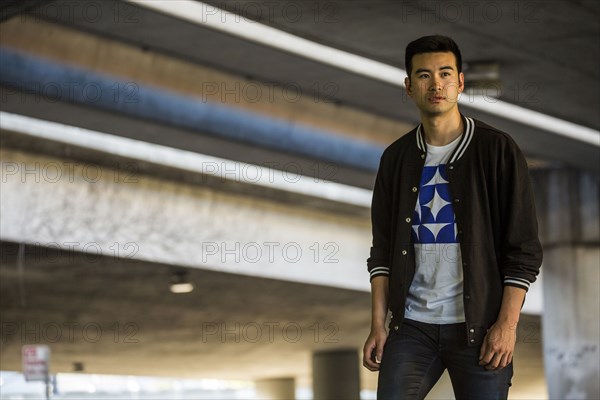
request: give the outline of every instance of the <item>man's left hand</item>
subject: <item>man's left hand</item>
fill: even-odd
[[[507,322],[497,321],[488,331],[484,339],[480,352],[480,359],[479,364],[489,370],[501,369],[509,365],[512,360],[516,341],[516,333],[517,323],[512,324]]]

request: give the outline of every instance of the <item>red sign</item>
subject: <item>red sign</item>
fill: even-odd
[[[23,371],[26,381],[47,381],[49,374],[50,348],[45,345],[24,345],[22,348],[22,365]]]

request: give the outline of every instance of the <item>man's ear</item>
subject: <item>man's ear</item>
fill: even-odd
[[[459,93],[462,93],[464,90],[464,73],[461,72],[459,75]]]
[[[410,97],[412,94],[410,78],[408,77],[406,77],[404,81],[405,86],[408,94]]]

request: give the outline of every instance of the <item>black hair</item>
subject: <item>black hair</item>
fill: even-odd
[[[456,61],[458,73],[462,72],[462,57],[458,45],[449,37],[438,35],[431,35],[422,37],[411,42],[407,45],[405,55],[405,66],[409,79],[412,72],[412,59],[415,55],[423,53],[440,52],[451,52],[454,54]]]

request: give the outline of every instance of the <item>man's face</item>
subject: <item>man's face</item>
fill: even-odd
[[[456,61],[454,54],[450,52],[436,52],[434,53],[423,53],[413,56],[412,62],[413,66],[410,78],[406,78],[405,82],[409,96],[413,99],[416,105],[422,113],[431,116],[438,116],[451,112],[457,105],[458,96],[464,89],[464,75],[457,70]]]

